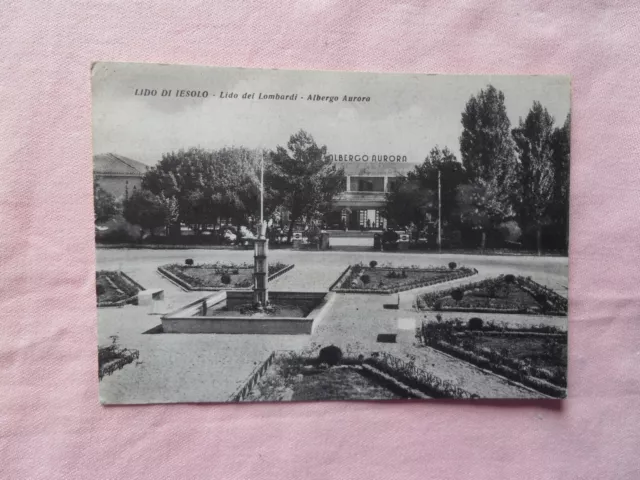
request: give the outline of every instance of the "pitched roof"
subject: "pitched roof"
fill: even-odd
[[[142,176],[149,167],[144,163],[119,155],[111,153],[107,153],[103,154],[98,154],[93,156],[94,164],[94,174],[125,175],[138,176]]]

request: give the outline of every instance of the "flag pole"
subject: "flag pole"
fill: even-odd
[[[440,254],[441,252],[441,173],[439,169],[438,171],[438,250]]]
[[[264,152],[261,152],[261,186],[260,209],[260,234],[263,235],[264,233]]]

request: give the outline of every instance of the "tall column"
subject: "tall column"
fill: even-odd
[[[383,178],[384,178],[384,192],[386,193],[388,190],[388,176],[385,175]]]
[[[263,307],[268,305],[268,265],[267,256],[268,240],[261,234],[258,239],[255,240],[254,267],[254,293],[253,297],[254,305],[262,306]]]
[[[346,178],[346,191],[349,192],[351,191],[350,184],[350,176],[347,175]]]

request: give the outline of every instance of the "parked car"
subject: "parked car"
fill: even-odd
[[[228,228],[224,230],[223,238],[224,238],[225,243],[235,243],[237,239],[237,235]]]

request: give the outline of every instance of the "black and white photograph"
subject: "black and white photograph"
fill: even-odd
[[[569,204],[571,82],[568,76],[440,75],[278,70],[128,63],[96,63],[92,65],[93,166],[98,327],[98,379],[102,404],[139,404],[193,402],[262,402],[340,400],[458,399],[561,399],[567,396]]]

